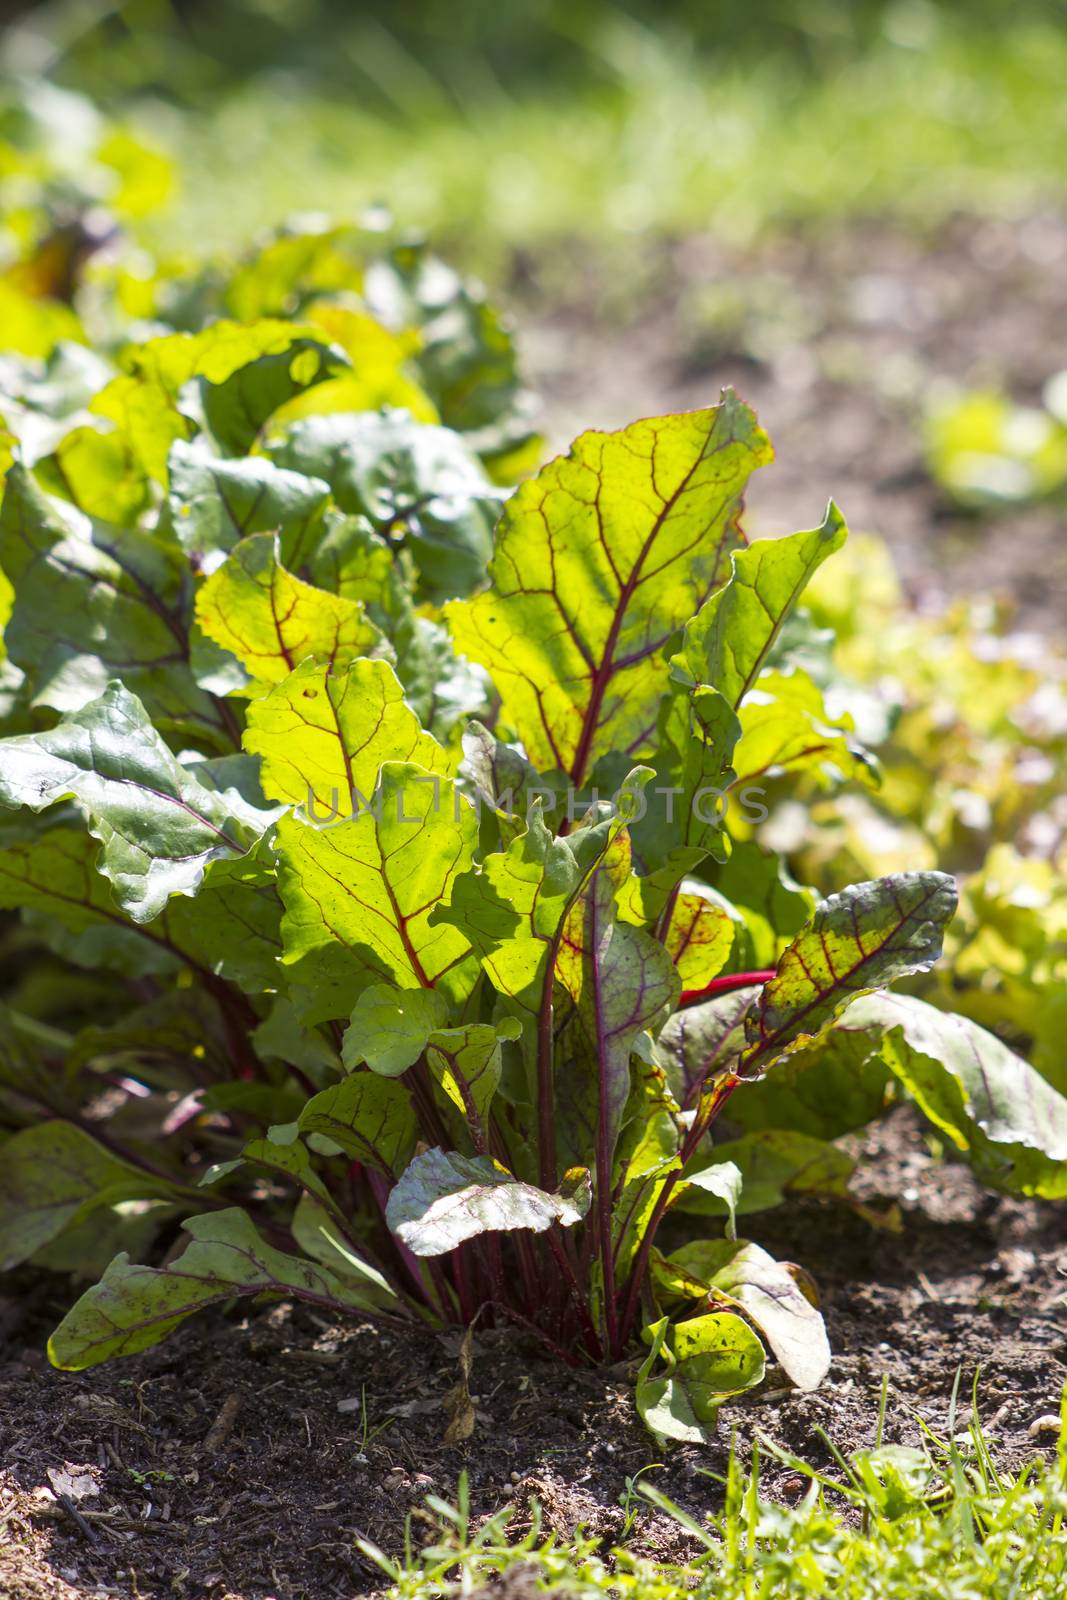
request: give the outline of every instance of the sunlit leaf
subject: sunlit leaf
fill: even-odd
[[[801,1291],[787,1269],[755,1243],[728,1241],[699,1241],[674,1252],[669,1261],[706,1283],[713,1293],[731,1299],[756,1326],[794,1384],[807,1391],[817,1388],[829,1369],[831,1354],[822,1317]]]
[[[470,602],[450,607],[448,615],[460,651],[487,666],[503,699],[503,714],[538,767],[564,771],[581,786],[599,757],[620,750],[635,758],[653,750],[659,702],[666,682],[662,651],[725,576],[727,556],[741,542],[737,526],[741,494],[752,471],[769,458],[769,445],[749,410],[731,395],[717,408],[632,424],[616,434],[588,433],[517,491],[502,515],[490,572],[492,589]]]
[[[327,665],[306,661],[268,693],[250,705],[244,748],[262,759],[263,791],[273,799],[305,806],[313,823],[333,823],[352,816],[357,807],[367,805],[376,788],[382,762],[403,760],[418,764],[431,774],[446,775],[452,769],[452,759],[433,737],[425,732],[404,700],[403,689],[391,667],[384,661],[360,659],[350,663],[345,671],[331,673]]]
[[[570,1174],[561,1191],[552,1195],[516,1179],[485,1157],[468,1158],[454,1152],[432,1149],[415,1158],[391,1193],[385,1217],[394,1234],[417,1256],[437,1256],[482,1233],[520,1229],[541,1232],[555,1224],[568,1228],[581,1220],[589,1205],[588,1173]]]
[[[718,1408],[726,1401],[763,1380],[766,1357],[759,1339],[742,1317],[726,1312],[697,1317],[672,1326],[665,1317],[643,1331],[651,1349],[639,1372],[636,1390],[637,1410],[648,1428],[660,1437],[691,1443],[707,1443],[716,1430]],[[667,1369],[660,1377],[651,1376],[660,1361]]]
[[[199,589],[196,600],[196,618],[204,633],[239,659],[253,678],[264,683],[282,683],[297,666],[310,659],[323,664],[333,674],[359,657],[369,655],[381,642],[381,633],[366,619],[362,603],[342,598],[303,582],[282,566],[280,541],[274,533],[257,533],[245,537]]]
[[[282,925],[288,963],[328,946],[339,946],[352,963],[353,978],[360,988],[381,978],[407,988],[428,987],[461,998],[472,988],[478,970],[467,938],[457,929],[431,919],[436,905],[448,902],[455,878],[469,867],[477,837],[477,818],[450,782],[409,763],[387,763],[371,807],[355,818],[324,830],[285,816],[278,828],[279,888],[287,911]]]
[[[779,960],[776,975],[763,987],[746,1023],[748,1048],[740,1060],[742,1073],[764,1069],[778,1057],[817,1036],[853,999],[904,976],[928,969],[940,955],[943,930],[956,909],[957,893],[954,879],[942,873],[912,873],[852,886],[822,903]]]

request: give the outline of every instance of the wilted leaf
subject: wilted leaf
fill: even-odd
[[[707,1284],[711,1292],[730,1297],[759,1329],[791,1380],[801,1389],[815,1390],[829,1369],[831,1354],[822,1317],[798,1287],[788,1270],[758,1245],[741,1240],[699,1241],[674,1252],[669,1261]]]
[[[967,1156],[981,1181],[1008,1192],[1062,1199],[1067,1196],[1067,1100],[999,1039],[966,1017],[943,1012],[910,995],[873,995],[851,1006],[842,1020],[844,1027],[864,1029],[881,1038],[881,1057],[928,1117]]]

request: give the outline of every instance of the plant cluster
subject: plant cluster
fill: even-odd
[[[833,505],[818,528],[750,545],[740,525],[746,481],[772,455],[766,436],[741,400],[582,437],[513,492],[501,486],[534,452],[507,331],[474,290],[422,251],[337,228],[278,236],[221,281],[210,274],[156,298],[155,326],[6,362],[1,406],[11,453],[0,517],[0,567],[6,575],[0,794],[0,905],[18,914],[5,933],[11,979],[0,1025],[0,1258],[101,1274],[53,1333],[51,1359],[71,1370],[149,1347],[202,1307],[267,1294],[365,1318],[513,1322],[567,1360],[616,1360],[645,1340],[636,1404],[653,1431],[702,1439],[724,1400],[760,1382],[769,1350],[793,1382],[813,1388],[831,1359],[810,1279],[738,1234],[738,1219],[801,1192],[845,1199],[851,1162],[833,1140],[905,1092],[990,1183],[1015,1194],[1067,1194],[1067,1099],[995,1036],[911,992],[937,958],[957,894],[950,875],[906,868],[818,897],[757,841],[739,798],[782,783],[871,789],[879,767],[818,681],[819,635],[796,602],[847,536]],[[692,1242],[665,1245],[665,1218],[693,1216]]]

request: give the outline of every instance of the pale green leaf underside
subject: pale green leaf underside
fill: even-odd
[[[588,1176],[553,1195],[515,1179],[486,1158],[469,1158],[434,1148],[415,1158],[390,1195],[385,1218],[395,1235],[417,1256],[435,1256],[447,1253],[466,1240],[483,1233],[521,1229],[541,1232],[554,1224],[572,1226],[583,1218],[589,1201]]]

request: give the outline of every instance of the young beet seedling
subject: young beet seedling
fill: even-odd
[[[751,412],[730,393],[717,407],[584,436],[507,499],[494,531],[487,587],[447,601],[451,547],[470,588],[500,499],[453,434],[390,414],[309,416],[272,434],[266,422],[212,466],[209,438],[173,443],[168,460],[169,517],[116,539],[127,569],[157,572],[141,613],[131,592],[109,661],[86,639],[48,657],[48,681],[101,680],[65,706],[55,726],[0,742],[0,801],[41,815],[7,840],[3,860],[76,941],[151,977],[149,1016],[71,1051],[66,1076],[131,1048],[130,1029],[179,1040],[162,1080],[142,1066],[140,1082],[171,1096],[150,1145],[126,1110],[98,1138],[48,1085],[33,1092],[50,1113],[8,1142],[0,1234],[8,1259],[22,1258],[107,1207],[118,1255],[55,1330],[51,1358],[71,1370],[146,1347],[208,1304],[268,1293],[359,1316],[522,1326],[566,1361],[614,1361],[646,1345],[637,1404],[656,1433],[703,1438],[723,1400],[761,1380],[768,1346],[796,1384],[817,1385],[830,1359],[821,1319],[793,1270],[735,1234],[737,1212],[772,1203],[812,1168],[814,1140],[779,1124],[713,1143],[719,1115],[796,1062],[831,1073],[845,1052],[881,1081],[893,1072],[940,1122],[975,1138],[974,1059],[993,1077],[1030,1071],[981,1030],[908,997],[863,997],[934,963],[957,897],[950,877],[921,871],[856,885],[820,903],[788,879],[730,808],[768,774],[873,782],[872,765],[789,650],[781,631],[810,577],[847,536],[833,506],[818,528],[748,545],[740,527],[743,488],[771,451]],[[42,679],[36,571],[61,556],[69,627],[78,628],[78,583],[100,605],[101,532],[17,466],[7,482],[0,554],[17,590],[9,647]],[[241,536],[212,499],[215,479],[272,510],[272,525]],[[162,1267],[130,1261],[177,1215],[191,1241]],[[259,385],[279,381],[260,355],[224,379],[256,416]],[[423,474],[419,496],[370,491],[403,454]],[[700,1238],[661,1254],[662,1224],[674,1213],[702,1215]],[[210,374],[200,379],[204,419],[223,407]],[[986,1119],[983,1148],[1017,1148]],[[832,1179],[840,1152],[818,1146]],[[42,554],[19,566],[26,539]]]

